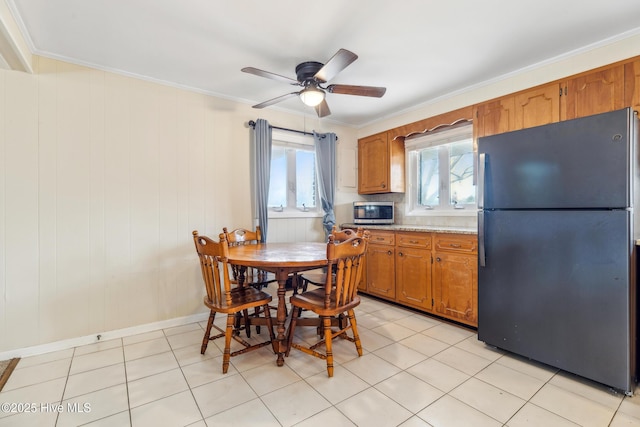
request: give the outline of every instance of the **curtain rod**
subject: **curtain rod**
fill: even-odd
[[[304,135],[313,136],[313,133],[292,129],[274,126],[273,125],[269,125],[270,129],[275,129],[285,131],[302,134]],[[256,122],[252,120],[248,122],[248,125],[253,129],[255,129]],[[338,140],[337,136],[335,140]],[[323,136],[320,137],[324,137],[324,134]]]

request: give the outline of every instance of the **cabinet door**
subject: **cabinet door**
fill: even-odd
[[[428,311],[431,311],[433,300],[431,288],[431,250],[402,247],[398,247],[396,255],[396,301]]]
[[[390,299],[395,299],[395,248],[392,246],[370,244],[367,249],[366,264],[367,292]]]
[[[515,125],[515,118],[514,114],[515,104],[515,99],[512,95],[507,97],[481,104],[476,107],[474,125],[474,137],[479,137],[492,135],[509,131],[514,129]]]
[[[386,132],[360,139],[358,142],[358,192],[364,194],[378,193],[388,191],[389,185],[390,162],[387,136]]]
[[[640,59],[625,64],[624,79],[625,77],[625,85],[624,89],[625,93],[625,100],[624,105],[632,107],[636,112],[640,112]]]
[[[436,252],[434,256],[433,277],[434,299],[434,310],[437,314],[477,327],[477,297],[478,293],[477,278],[477,255],[472,255],[442,252]]]
[[[558,122],[560,119],[560,92],[561,88],[560,84],[556,83],[524,92],[515,95],[515,101],[514,128],[509,130],[516,130]]]
[[[363,194],[373,194],[397,192],[401,193],[405,191],[405,163],[404,138],[388,139],[388,131],[378,134],[363,138],[358,141],[358,193]]]
[[[566,86],[565,115],[562,119],[572,119],[615,110],[624,108],[624,66],[620,65],[611,68],[579,76],[568,80]]]

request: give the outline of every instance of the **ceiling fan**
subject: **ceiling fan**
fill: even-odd
[[[318,116],[323,117],[330,115],[331,113],[325,98],[326,92],[340,94],[374,97],[383,97],[387,88],[381,87],[334,84],[322,86],[326,83],[358,58],[357,55],[345,49],[341,49],[325,64],[313,61],[304,62],[297,65],[295,70],[297,80],[252,67],[245,67],[240,71],[302,87],[301,91],[289,93],[272,99],[253,106],[253,108],[263,108],[285,100],[294,96],[299,96],[306,105],[314,107]]]

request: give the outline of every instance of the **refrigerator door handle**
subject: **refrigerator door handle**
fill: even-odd
[[[484,236],[485,236],[484,227],[484,211],[478,211],[478,257],[479,267],[486,267],[485,243]]]
[[[478,209],[484,209],[484,200],[485,178],[486,153],[480,153],[478,157],[478,201],[477,205]]]

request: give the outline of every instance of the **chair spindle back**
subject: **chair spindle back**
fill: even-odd
[[[202,275],[209,301],[216,305],[230,304],[231,300],[231,281],[229,275],[229,269],[227,264],[228,250],[228,245],[224,234],[220,234],[220,242],[216,242],[205,236],[200,236],[196,230],[193,234],[195,246],[200,262]]]
[[[363,263],[363,259],[369,239],[369,231],[364,231],[355,234],[345,240],[337,243],[333,235],[329,235],[329,241],[327,245],[327,254],[328,264],[332,267],[335,274],[335,280],[332,280],[331,275],[327,275],[327,280],[325,284],[325,308],[330,308],[332,286],[335,293],[335,302],[336,306],[340,306],[345,305],[353,301],[357,294],[357,287],[362,274]]]

